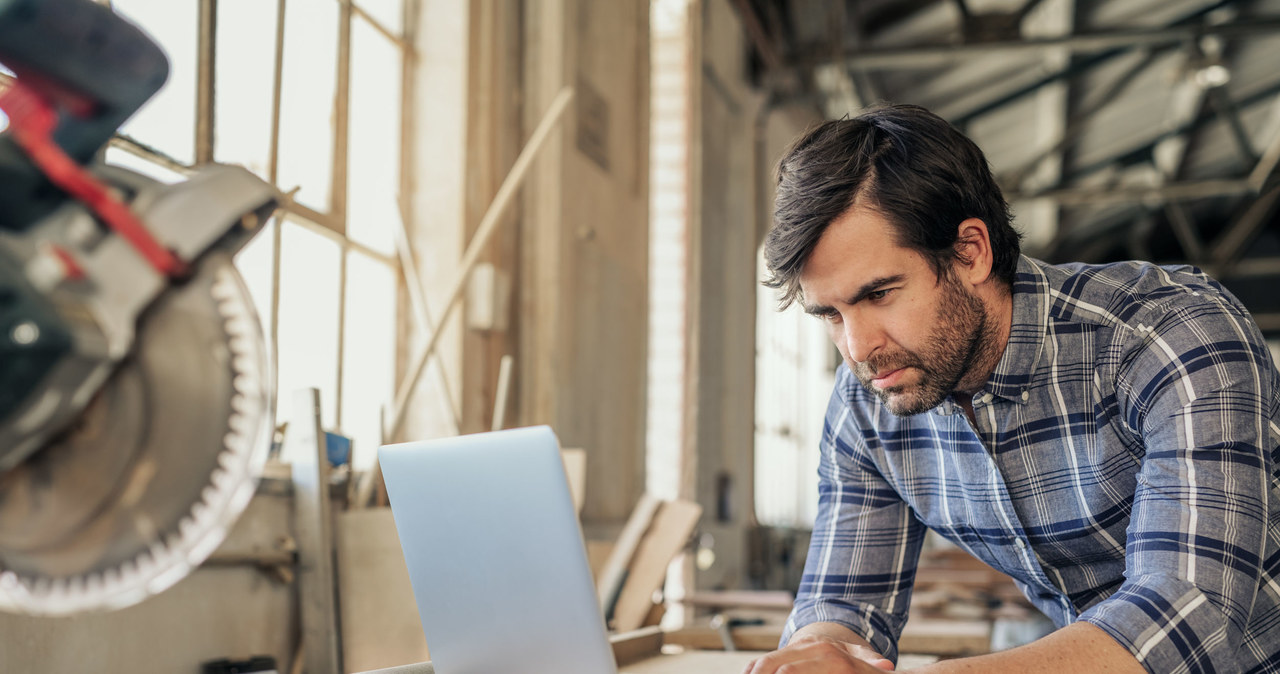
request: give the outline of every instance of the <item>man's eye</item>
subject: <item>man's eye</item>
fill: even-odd
[[[880,290],[873,291],[867,294],[868,298],[873,301],[879,301],[884,299],[893,289],[884,289]]]
[[[832,311],[822,314],[821,319],[828,323],[839,323],[842,319],[841,314],[836,311]]]

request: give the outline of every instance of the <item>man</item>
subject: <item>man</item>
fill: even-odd
[[[1280,429],[1279,376],[1257,327],[1237,299],[1196,269],[1135,263],[1050,265],[1021,255],[1006,203],[979,148],[945,121],[916,106],[887,106],[819,127],[800,140],[780,163],[774,226],[764,247],[773,287],[823,321],[844,360],[826,416],[819,473],[820,506],[800,593],[779,649],[749,665],[747,672],[874,672],[893,668],[926,526],[1015,579],[1028,598],[1060,628],[1037,642],[999,653],[938,663],[929,672],[1280,672]]]

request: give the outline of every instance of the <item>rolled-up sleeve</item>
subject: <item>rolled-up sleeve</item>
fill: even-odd
[[[1179,302],[1149,325],[1138,324],[1117,379],[1117,395],[1126,425],[1143,438],[1144,449],[1126,541],[1125,580],[1116,593],[1082,613],[1080,618],[1101,628],[1130,650],[1149,672],[1243,672],[1237,661],[1262,574],[1272,480],[1270,466],[1275,380],[1262,338],[1240,308],[1225,301]]]
[[[842,367],[825,419],[819,467],[819,509],[795,606],[780,642],[785,645],[797,629],[815,622],[839,623],[865,638],[883,655],[897,661],[897,642],[905,621],[925,528],[868,458],[866,444],[851,416],[852,411],[840,393],[850,385],[849,373]]]

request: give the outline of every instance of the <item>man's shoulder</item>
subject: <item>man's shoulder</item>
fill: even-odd
[[[1128,332],[1143,329],[1180,307],[1209,306],[1237,311],[1244,310],[1238,301],[1215,280],[1197,268],[1186,265],[1160,265],[1143,261],[1128,261],[1103,264],[1068,263],[1051,264],[1025,257],[1015,284],[1015,291],[1042,293],[1047,307],[1046,316],[1056,322],[1086,324]]]

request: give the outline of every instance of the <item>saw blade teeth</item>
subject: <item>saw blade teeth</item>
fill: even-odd
[[[215,503],[218,496],[222,490],[222,486],[217,484],[217,480],[215,475],[214,485],[206,486],[202,492],[202,498],[203,500],[194,504],[191,510],[191,515],[194,521],[202,524],[209,516],[212,511],[209,504]],[[218,472],[224,476],[225,473]]]
[[[246,390],[250,390],[254,383],[251,377],[249,377],[242,373],[238,373],[234,378],[233,376],[232,384],[235,389],[241,391]]]
[[[172,555],[170,551],[182,543],[180,535],[171,534],[165,538],[163,543],[159,542],[153,543],[148,553],[139,565],[139,571],[145,578],[152,578],[162,572]]]
[[[255,405],[255,401],[250,400],[249,396],[242,394],[232,396],[231,402],[231,406],[236,416],[249,416],[253,414]]]
[[[233,312],[233,314],[225,317],[225,326],[230,338],[228,342],[232,350],[243,350],[248,348],[246,341],[252,338],[254,323],[248,316],[241,312]]]
[[[241,435],[247,435],[252,429],[252,423],[242,415],[233,415],[228,419],[229,425],[234,432]]]
[[[233,385],[238,384],[241,386],[235,389],[235,395],[244,399],[247,405],[262,405],[263,393],[265,381],[263,377],[258,373],[253,372],[241,371],[239,375],[243,379],[239,382],[233,381]]]
[[[69,584],[65,578],[56,578],[51,580],[45,593],[45,600],[55,604],[66,603],[69,593]]]
[[[228,255],[205,257],[186,291],[205,293],[196,305],[211,315],[222,338],[210,357],[210,370],[224,381],[226,419],[222,438],[212,436],[214,457],[213,467],[199,490],[176,522],[167,516],[163,525],[157,522],[150,533],[131,536],[136,543],[127,560],[62,579],[20,575],[0,568],[0,609],[12,608],[29,613],[56,615],[132,605],[176,583],[221,546],[235,520],[256,493],[258,477],[268,453],[274,428],[272,404],[274,400],[271,355],[265,346],[254,303]]]
[[[136,558],[126,562],[121,568],[118,574],[114,572],[111,577],[113,581],[120,582],[122,577],[134,577],[139,575],[143,572],[140,567],[140,558]],[[143,555],[148,554],[144,551]]]
[[[211,284],[211,295],[219,302],[219,307],[234,300],[234,290],[220,277],[217,282]]]
[[[206,502],[213,503],[216,499],[219,492],[231,489],[234,485],[235,479],[233,475],[224,469],[220,467],[214,469],[211,479],[214,488],[206,488],[204,495]]]
[[[172,541],[169,545],[174,546],[179,545],[181,540],[193,540],[195,536],[198,532],[195,523],[191,517],[187,516],[180,521],[178,527],[179,535],[178,533],[179,540]]]
[[[247,355],[247,351],[243,351],[232,349],[233,357],[231,361],[233,369],[239,373],[247,375],[250,373],[255,372],[256,368],[252,364],[252,358]]]
[[[170,533],[165,537],[163,542],[157,542],[152,545],[150,551],[150,557],[153,562],[158,563],[166,559],[172,555],[171,551],[175,549],[181,545],[182,541],[180,534],[174,533]]]
[[[84,588],[85,584],[82,576],[75,576],[73,577],[59,579],[55,581],[49,598],[51,602],[55,602],[61,604],[78,601],[80,597],[84,597]]]
[[[243,441],[243,436],[229,432],[224,437],[224,445],[229,451],[220,452],[218,456],[218,464],[225,470],[231,472],[235,472],[239,470],[238,454],[235,449],[235,445]]]
[[[86,594],[93,595],[101,594],[105,584],[102,576],[95,574],[91,574],[84,578],[84,590]],[[126,566],[130,563],[127,561]]]

